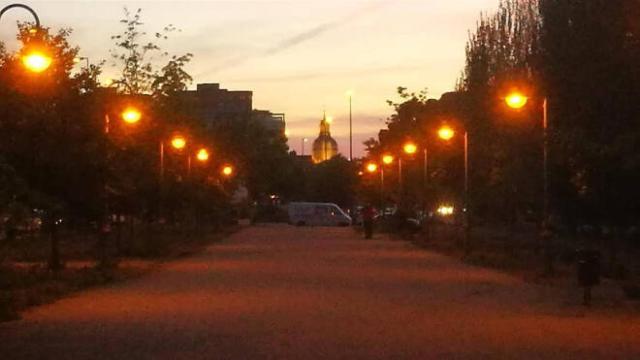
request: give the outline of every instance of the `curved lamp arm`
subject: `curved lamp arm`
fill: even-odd
[[[26,10],[31,13],[35,20],[36,26],[38,28],[40,28],[40,21],[38,16],[34,10],[30,7],[26,5],[17,3],[15,4],[11,4],[6,6],[0,10],[0,18],[1,20],[3,14],[9,10],[13,8],[21,8]]]

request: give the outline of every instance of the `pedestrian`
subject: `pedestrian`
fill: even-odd
[[[373,223],[375,214],[375,210],[371,205],[367,204],[362,210],[362,217],[363,221],[364,235],[365,239],[371,239],[373,234]]]

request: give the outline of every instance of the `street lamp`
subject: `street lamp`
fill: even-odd
[[[173,136],[170,140],[171,147],[177,151],[181,151],[187,146],[187,141],[185,137],[178,134]],[[160,167],[159,171],[160,175],[160,182],[163,182],[164,176],[164,156],[165,151],[164,149],[165,145],[165,141],[161,140],[159,145],[160,163]],[[189,159],[187,166],[189,167]]]
[[[378,165],[375,163],[371,162],[367,164],[366,169],[369,173],[375,173],[378,169]]]
[[[543,230],[546,228],[549,214],[549,192],[548,169],[548,108],[547,104],[548,102],[547,97],[544,97],[542,104],[542,116],[543,138],[543,207],[542,222]],[[515,110],[521,110],[528,102],[528,97],[521,92],[514,90],[505,97],[505,102],[508,107]]]
[[[528,97],[518,91],[514,91],[509,94],[509,95],[505,97],[505,101],[508,107],[517,110],[521,109],[526,105],[528,101]]]
[[[349,102],[349,161],[352,161],[353,157],[353,141],[352,136],[353,132],[352,121],[352,106],[353,90],[349,90],[346,94],[348,96]]]
[[[48,55],[43,46],[38,46],[37,41],[30,39],[22,50],[22,54],[21,58],[23,66],[30,71],[36,73],[40,73],[48,69],[52,62],[52,58]],[[33,17],[35,21],[35,27],[28,32],[33,35],[37,35],[41,27],[39,18],[35,11],[27,5],[17,3],[15,4],[11,4],[6,6],[0,10],[0,19],[9,10],[15,8],[21,8],[27,10]]]
[[[463,138],[464,154],[464,186],[463,205],[463,209],[465,232],[465,245],[468,245],[469,235],[470,237],[469,230],[470,232],[469,223],[469,211],[470,211],[468,202],[469,184],[469,164],[468,149],[469,151],[468,142],[468,131],[465,130]],[[450,141],[455,135],[455,131],[448,126],[444,125],[438,131],[438,136],[441,140],[446,141]]]
[[[232,176],[234,172],[234,169],[232,165],[231,165],[228,164],[223,166],[221,171],[222,175],[228,178]]]
[[[394,161],[395,159],[393,155],[389,154],[385,154],[381,157],[382,163],[382,165],[380,169],[380,185],[381,187],[380,192],[381,202],[381,206],[384,210],[385,205],[384,202],[384,165],[391,165]]]
[[[415,143],[411,142],[408,142],[403,145],[403,150],[406,154],[410,155],[414,155],[417,151],[417,146]]]
[[[418,147],[414,142],[410,141],[403,144],[403,149],[404,153],[410,156],[414,156],[418,149]],[[399,157],[398,162],[398,177],[401,196],[402,196],[403,188],[403,176],[402,161],[402,157]],[[426,146],[425,148],[425,159],[426,157]]]
[[[548,233],[549,211],[549,181],[548,158],[549,149],[548,120],[548,99],[546,96],[542,98],[542,116],[543,138],[543,204],[541,224],[541,237],[544,239],[551,235]],[[505,97],[505,102],[508,107],[515,110],[521,110],[527,103],[529,98],[521,92],[514,90]],[[553,269],[553,260],[551,256],[551,245],[550,238],[547,238],[545,242],[546,244],[547,260],[547,271],[551,272]]]
[[[443,140],[447,141],[453,138],[455,134],[455,131],[451,128],[445,125],[441,127],[438,131],[438,137]]]
[[[303,157],[305,154],[305,143],[309,142],[308,141],[308,138],[303,138],[301,141],[301,153]]]
[[[108,175],[103,178],[104,216],[102,220],[99,242],[101,250],[100,258],[100,262],[104,264],[109,259],[106,251],[106,245],[107,237],[111,229],[110,221],[111,215],[109,193]],[[141,111],[132,106],[130,106],[125,108],[120,114],[120,120],[125,124],[131,126],[139,122],[142,117]],[[104,117],[104,136],[103,140],[104,152],[104,160],[106,165],[110,160],[110,153],[108,143],[108,137],[111,131],[111,121],[108,111]],[[120,241],[118,237],[118,250]]]
[[[36,73],[40,73],[45,71],[52,63],[52,59],[42,51],[35,49],[30,49],[26,54],[22,56],[22,62],[25,67],[32,72]]]
[[[133,125],[139,122],[142,116],[142,114],[137,108],[130,106],[129,106],[122,112],[121,116],[124,122],[130,125]]]
[[[171,140],[171,146],[176,150],[180,151],[184,149],[186,147],[187,143],[186,138],[181,135],[175,135]]]
[[[206,148],[202,148],[197,152],[196,156],[197,160],[201,161],[199,162],[204,162],[208,161],[209,157],[209,153]]]
[[[374,162],[370,162],[366,164],[365,168],[367,172],[372,174],[377,172],[379,168],[380,172],[380,207],[384,209],[384,166],[378,166],[378,164]],[[384,160],[383,163],[384,165]]]
[[[127,106],[120,114],[120,118],[125,124],[130,125],[134,125],[138,123],[142,118],[142,112],[137,108],[133,106]],[[110,116],[106,112],[104,122],[104,130],[105,134],[110,133],[110,129],[111,121]]]

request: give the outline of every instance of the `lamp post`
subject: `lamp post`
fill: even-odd
[[[30,41],[25,44],[21,58],[23,65],[30,71],[34,73],[40,73],[48,69],[52,62],[52,58],[50,57],[42,46],[37,46],[37,40],[35,43],[30,39]],[[26,5],[17,3],[6,6],[0,10],[0,19],[8,10],[16,8],[21,8],[28,11],[33,17],[35,21],[35,28],[31,29],[30,33],[37,35],[41,27],[39,18],[35,11],[30,7]]]
[[[100,251],[99,266],[108,266],[107,240],[111,230],[111,214],[109,194],[109,189],[107,167],[110,160],[110,156],[108,142],[108,137],[111,132],[111,119],[108,112],[104,115],[104,152],[105,170],[103,182],[104,211],[104,215],[101,226],[99,236],[99,248]],[[133,106],[127,106],[120,114],[120,121],[129,126],[134,126],[141,120],[142,114],[140,110]],[[116,242],[116,250],[120,253],[120,221],[118,218],[117,223],[118,229],[118,234]]]
[[[172,137],[170,141],[171,146],[174,150],[178,151],[182,151],[187,145],[187,141],[185,137],[181,135],[177,134]],[[160,141],[160,173],[161,181],[164,177],[164,141]]]
[[[202,147],[200,147],[196,153],[195,151],[195,158],[199,163],[204,165],[208,162],[209,158],[210,157],[209,152],[206,148]],[[191,159],[192,155],[190,154],[188,158],[188,175],[192,174],[191,173],[191,167],[192,163]]]
[[[469,195],[469,159],[468,155],[469,151],[468,133],[465,129],[463,137],[463,148],[464,154],[463,158],[464,172],[463,213],[465,245],[464,246],[467,251],[468,249],[470,234]],[[455,132],[451,127],[444,125],[438,129],[438,137],[444,141],[449,141],[455,136]]]
[[[549,207],[549,193],[548,164],[548,146],[549,148],[548,139],[548,98],[544,96],[542,104],[542,116],[543,138],[543,197],[542,226],[544,231],[548,225]],[[515,110],[521,110],[528,102],[528,97],[522,93],[517,91],[514,91],[505,97],[505,102],[508,107]]]
[[[352,106],[353,90],[348,90],[347,94],[349,101],[349,161],[352,161],[353,157],[353,141],[352,136],[353,132],[352,121]]]
[[[308,141],[308,138],[304,137],[306,138],[301,139],[301,155],[304,156],[305,156],[305,143],[309,142]]]
[[[541,239],[545,242],[546,252],[546,269],[549,273],[553,273],[553,257],[551,253],[551,234],[549,231],[549,180],[548,157],[549,152],[548,115],[548,99],[546,96],[542,98],[542,117],[543,139],[543,204],[541,220]],[[516,90],[512,92],[505,97],[505,102],[508,107],[515,110],[521,110],[528,102],[528,96]]]
[[[380,204],[382,208],[383,197],[384,179],[384,174],[383,167],[380,167]],[[379,168],[378,164],[374,162],[368,162],[365,167],[365,169],[368,173],[373,174],[377,172]]]
[[[381,205],[383,212],[385,207],[384,200],[384,166],[386,165],[390,165],[394,162],[395,158],[390,154],[384,154],[381,159],[382,160],[381,173]]]
[[[404,153],[410,156],[412,156],[417,152],[418,148],[418,147],[414,142],[410,141],[408,142],[407,142],[403,145],[403,149]],[[403,196],[404,187],[403,180],[402,157],[399,157],[398,162],[398,167],[399,175],[398,173],[400,191],[400,195]]]

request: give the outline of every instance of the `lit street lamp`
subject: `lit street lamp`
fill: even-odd
[[[186,146],[187,142],[185,138],[181,135],[175,135],[171,140],[171,144],[174,149],[179,151],[183,150]]]
[[[110,206],[108,176],[105,176],[103,180],[104,214],[102,221],[99,237],[100,257],[100,261],[103,265],[107,263],[108,259],[108,255],[106,249],[106,244],[108,235],[111,231],[111,211]],[[120,120],[125,124],[131,126],[140,121],[142,114],[138,109],[132,106],[130,106],[120,113]],[[110,157],[108,144],[108,139],[111,129],[111,120],[108,112],[104,117],[104,158],[105,164],[109,163]],[[118,250],[120,247],[120,240],[118,235],[117,245]]]
[[[302,139],[301,140],[301,155],[304,156],[305,154],[305,143],[309,142],[308,141],[308,138],[304,138]]]
[[[468,202],[469,184],[469,164],[468,149],[469,151],[468,142],[468,132],[465,130],[463,138],[464,156],[464,185],[463,206],[463,210],[465,233],[465,247],[468,246],[470,226],[469,219],[469,213],[470,211]],[[450,141],[455,135],[455,131],[447,125],[441,127],[438,131],[438,136],[441,140],[446,141]]]
[[[183,150],[187,146],[187,141],[185,137],[181,135],[174,135],[170,140],[171,145],[174,150],[179,151]],[[159,145],[160,161],[160,181],[162,182],[164,178],[164,172],[165,168],[164,163],[165,151],[164,147],[165,147],[163,139],[161,140]]]
[[[375,173],[378,169],[378,165],[375,163],[371,162],[367,164],[366,169],[369,173]]]
[[[29,70],[35,73],[39,73],[43,72],[51,65],[52,59],[42,51],[34,50],[30,50],[29,52],[22,56],[22,62],[25,67]]]
[[[442,126],[438,131],[438,136],[443,140],[447,141],[453,138],[455,134],[455,131],[449,127],[447,126]]]
[[[417,146],[416,144],[412,142],[408,142],[403,145],[403,149],[406,154],[410,155],[414,155],[417,151]]]
[[[30,71],[36,73],[40,73],[48,69],[52,62],[52,58],[48,55],[43,46],[38,46],[38,42],[31,39],[29,39],[22,50],[22,54],[21,59],[24,67]],[[17,3],[15,4],[11,4],[6,6],[0,10],[0,19],[9,10],[15,8],[21,8],[27,10],[33,17],[35,21],[35,28],[31,29],[29,33],[37,36],[40,29],[40,21],[38,16],[34,10],[26,5]]]
[[[231,165],[228,164],[223,166],[221,172],[224,177],[228,178],[232,176],[234,172],[234,169],[232,165]]]
[[[381,193],[380,195],[381,197],[381,208],[382,206],[384,212],[384,206],[385,208],[384,199],[384,165],[391,165],[394,161],[395,159],[393,155],[389,154],[384,154],[381,159],[382,159],[382,165],[380,170],[380,174],[381,184],[380,183],[381,189],[380,188]]]
[[[137,108],[133,107],[129,106],[131,107],[128,107],[123,111],[121,115],[124,122],[130,125],[133,125],[139,122],[142,116],[142,114]]]
[[[528,97],[519,92],[515,91],[505,97],[505,101],[508,107],[518,110],[522,108],[526,105],[528,101]]]
[[[206,148],[202,148],[197,152],[196,156],[197,160],[201,161],[199,162],[204,162],[208,161],[209,157],[209,153]]]
[[[542,116],[543,138],[543,204],[541,224],[542,232],[541,237],[544,239],[551,234],[548,233],[549,221],[549,186],[548,155],[549,150],[548,137],[548,98],[544,96],[542,103]],[[528,96],[518,91],[513,91],[505,97],[506,105],[510,108],[516,110],[520,110],[528,103]],[[553,269],[553,261],[551,255],[551,245],[550,240],[548,237],[545,242],[546,243],[547,261],[547,271],[551,272]]]
[[[403,145],[403,149],[404,153],[410,156],[414,156],[417,151],[418,147],[414,142],[410,141],[408,142],[407,142]],[[402,157],[399,157],[398,162],[398,179],[400,190],[400,194],[402,197],[403,187],[403,176],[402,161]],[[426,157],[426,147],[425,149],[425,159]]]
[[[542,104],[542,115],[543,137],[543,207],[542,222],[543,230],[546,228],[548,220],[549,210],[549,200],[548,161],[548,115],[547,98],[544,96]],[[508,107],[515,110],[521,110],[528,102],[528,96],[518,91],[513,91],[505,97],[505,102]]]
[[[380,168],[380,207],[384,209],[383,201],[384,203],[384,166],[378,166],[378,164],[374,162],[368,162],[365,167],[366,171],[371,174],[372,174],[376,173]]]

